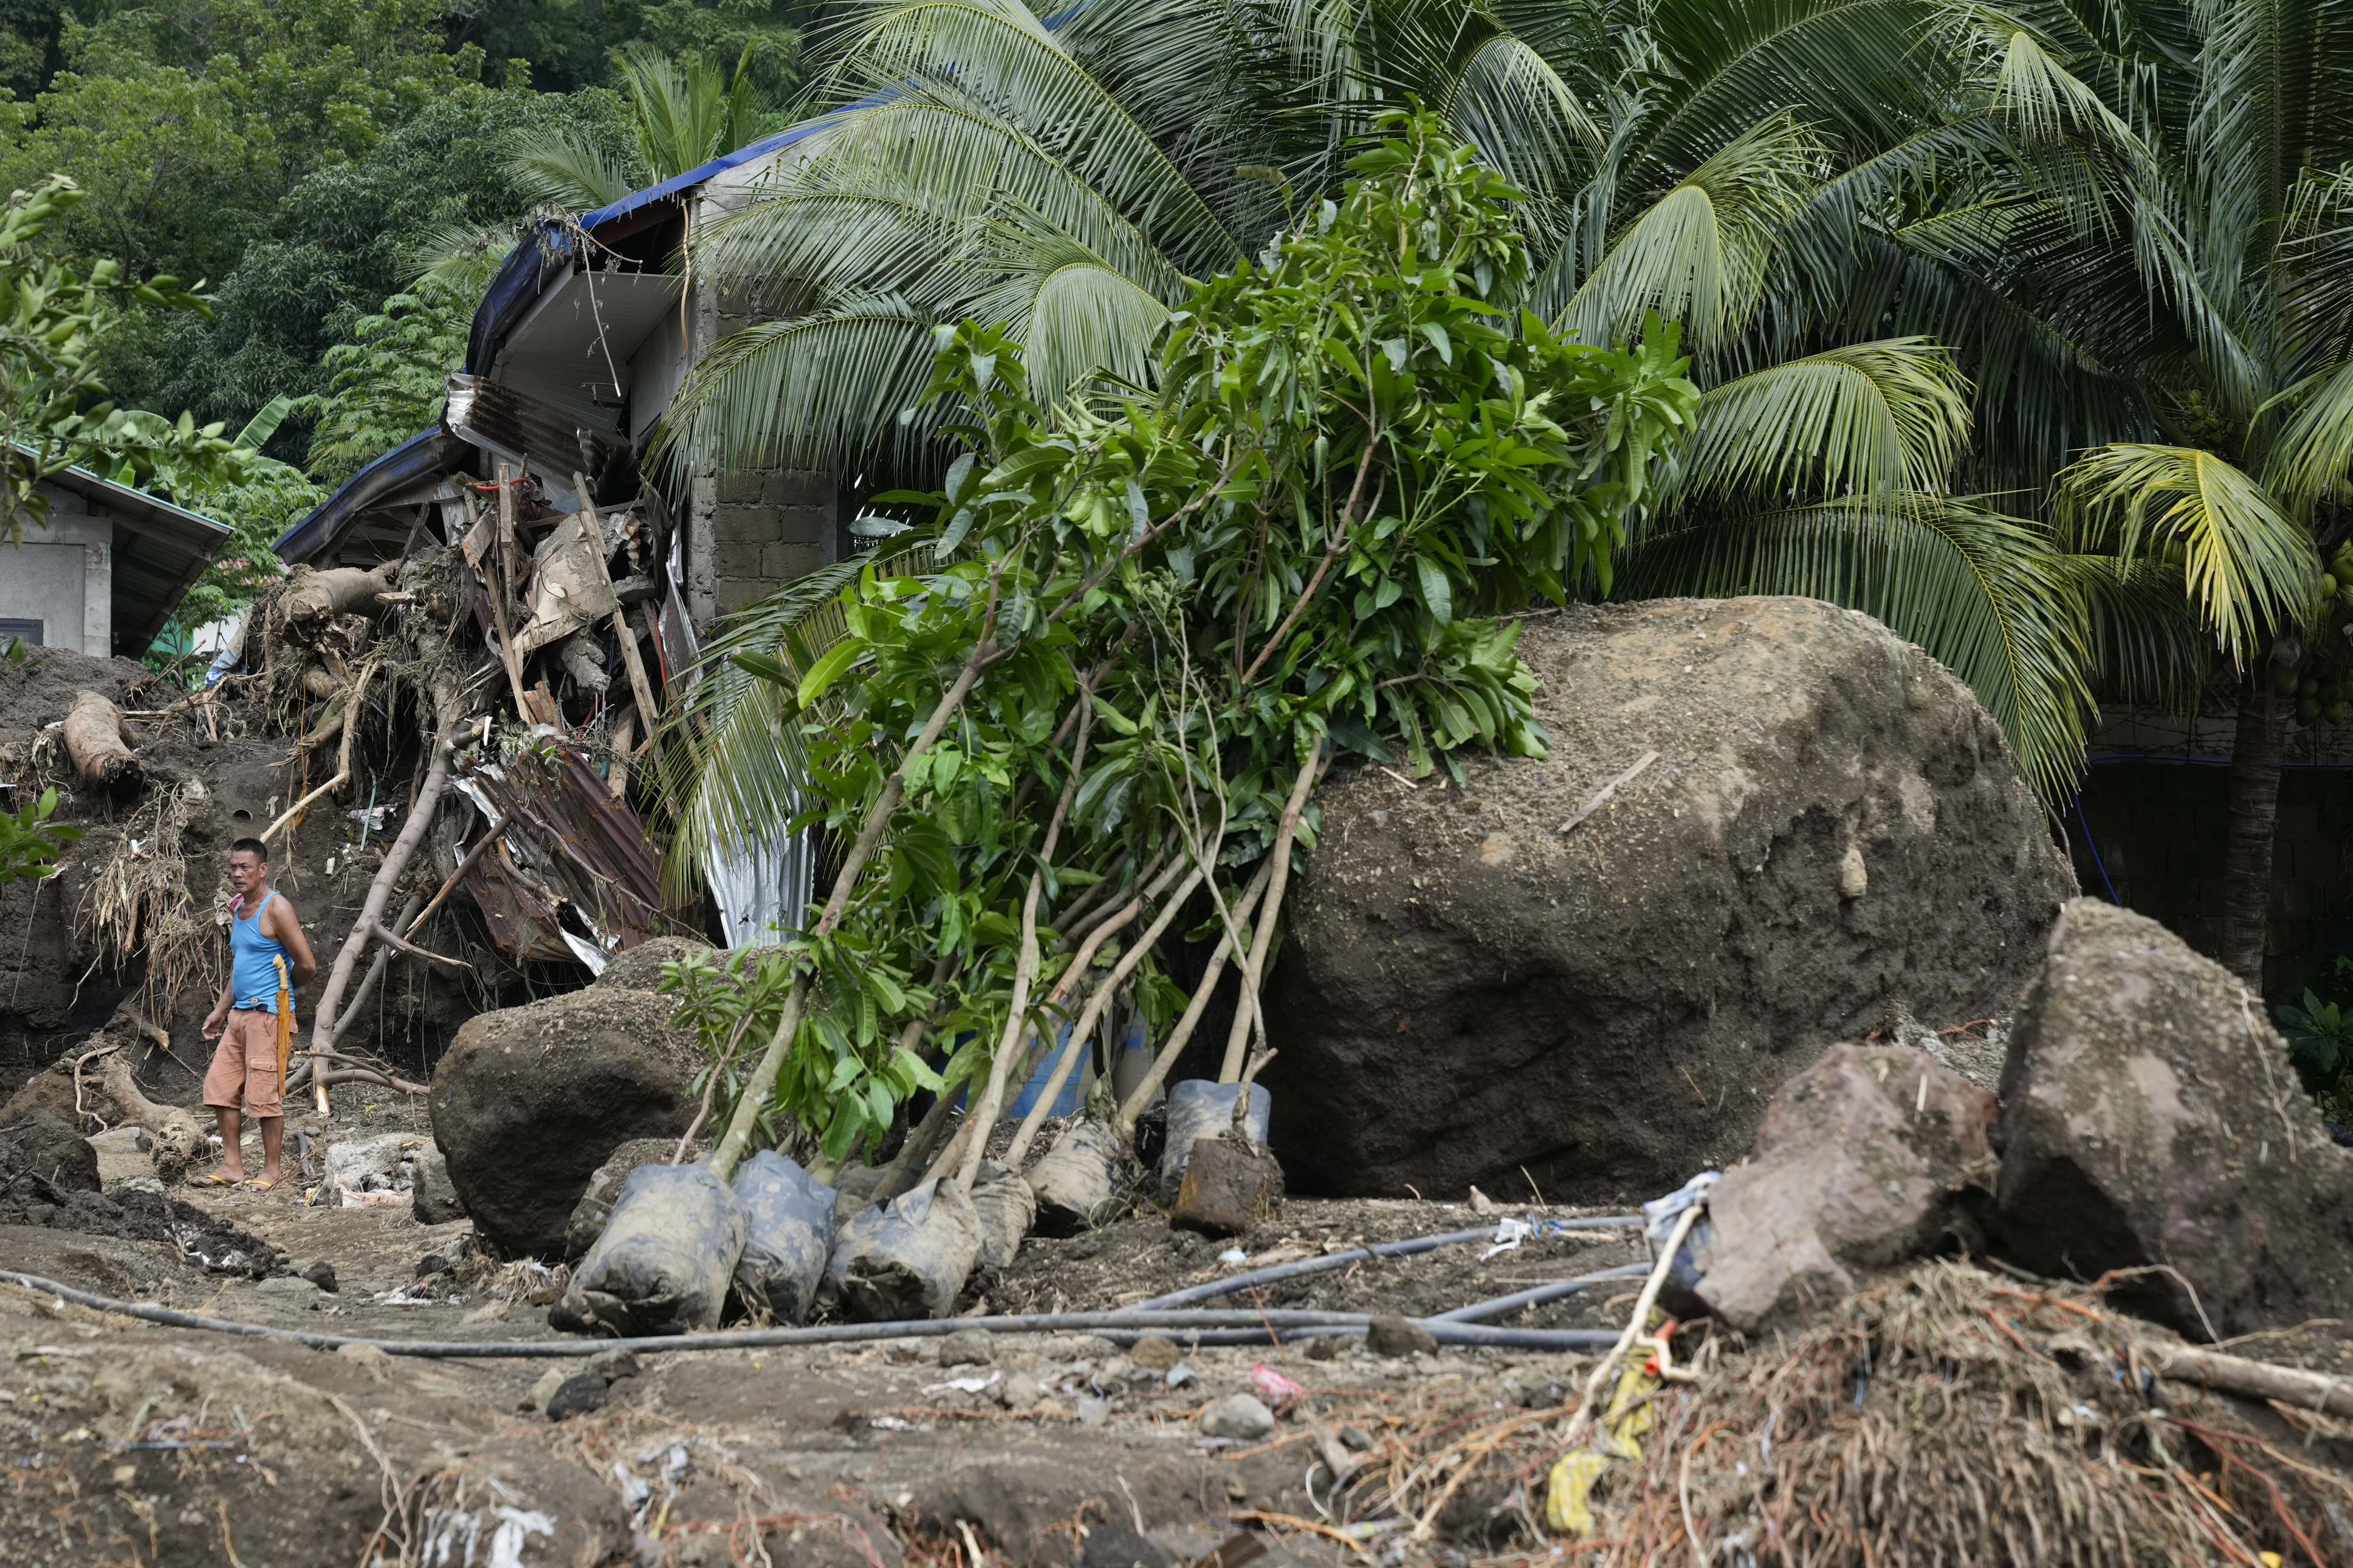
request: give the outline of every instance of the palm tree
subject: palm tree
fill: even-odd
[[[2307,0],[2219,0],[2200,5],[2056,0],[2017,13],[1983,8],[1964,16],[1986,98],[2010,130],[2014,153],[2000,197],[1947,215],[1940,236],[1989,302],[1979,336],[1994,348],[2029,339],[2061,346],[2049,359],[2074,374],[2017,379],[2020,402],[2072,403],[2078,420],[2052,429],[2019,467],[2054,468],[2048,510],[2093,581],[2169,595],[2175,629],[2143,619],[2194,685],[2218,665],[2238,683],[2221,962],[2251,984],[2261,984],[2283,737],[2297,680],[2333,679],[2345,668],[2344,609],[2324,598],[2321,553],[2341,548],[2353,521],[2345,509],[2353,441],[2353,64],[2338,8]]]
[[[702,471],[852,454],[885,468],[938,463],[937,411],[908,420],[929,371],[933,326],[965,317],[1009,322],[1043,401],[1082,395],[1100,378],[1136,382],[1186,279],[1241,264],[1338,185],[1340,148],[1378,105],[1419,98],[1524,190],[1539,271],[1528,303],[1596,342],[1629,335],[1648,309],[1683,319],[1707,399],[1669,505],[1631,545],[1615,586],[1627,591],[1810,593],[1873,612],[1957,669],[2003,723],[2034,779],[2057,790],[2080,764],[2090,647],[2121,606],[2116,589],[2095,617],[2082,572],[2038,525],[1954,492],[1970,436],[1969,386],[1957,354],[1928,330],[1886,325],[1976,295],[1968,261],[1904,231],[1962,166],[1999,167],[2010,131],[1936,8],[1915,0],[1671,0],[1623,15],[1487,1],[1097,0],[1050,27],[1017,0],[871,0],[835,26],[819,97],[839,109],[816,153],[702,239],[695,264],[798,299],[798,312],[725,339],[696,370],[663,431],[670,455]],[[2060,347],[2013,349],[2025,380],[2065,371]]]
[[[510,151],[510,170],[538,200],[576,210],[599,208],[648,185],[676,176],[755,141],[772,128],[773,112],[750,75],[757,43],[747,43],[732,73],[696,52],[679,61],[641,40],[614,50],[635,132],[635,158],[617,154],[576,132],[556,131],[521,140]]]

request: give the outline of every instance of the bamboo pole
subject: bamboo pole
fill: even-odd
[[[1007,1164],[1017,1171],[1025,1163],[1029,1146],[1090,1040],[1092,1030],[1112,998],[1165,932],[1207,874],[1204,868],[1196,864],[1182,883],[1168,898],[1155,919],[1123,954],[1110,975],[1095,987],[1079,1018],[1071,1027],[1071,1037],[1051,1077],[1040,1091],[1010,1145]],[[1180,859],[1169,868],[1173,871],[1187,863]]]
[[[1135,1123],[1175,1065],[1205,1012],[1231,954],[1235,935],[1230,928],[1221,935],[1184,1015],[1159,1050],[1147,1075],[1120,1108],[1115,1129],[1124,1140],[1132,1140]],[[1234,906],[1231,920],[1236,923],[1249,920],[1271,877],[1271,858],[1263,863]]]
[[[1260,1003],[1260,988],[1264,965],[1280,917],[1289,872],[1290,857],[1301,815],[1321,767],[1325,747],[1320,736],[1299,771],[1281,819],[1271,853],[1272,873],[1240,978],[1241,996],[1229,1037],[1219,1081],[1225,1084],[1237,1081],[1243,1065],[1247,1042],[1253,1025],[1265,1043],[1265,1031]]]

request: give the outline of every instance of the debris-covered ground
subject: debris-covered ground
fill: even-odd
[[[1590,1357],[1482,1348],[1386,1355],[1347,1340],[1251,1348],[1034,1334],[640,1355],[579,1383],[580,1359],[414,1359],[153,1325],[0,1288],[0,1417],[9,1473],[0,1511],[14,1562],[280,1564],[464,1561],[648,1564],[1193,1562],[1243,1530],[1300,1562],[1391,1564],[1541,1559],[1547,1475]],[[1647,1397],[1665,1468],[1632,1458],[1594,1491],[1599,1527],[1571,1561],[2242,1563],[2244,1542],[2293,1552],[2296,1535],[2353,1516],[2353,1430],[2333,1418],[2126,1376],[2130,1336],[2170,1337],[2106,1313],[2094,1295],[1951,1263],[1861,1295],[1839,1321],[1756,1345],[1698,1329],[1671,1342],[1703,1381],[1658,1384]],[[424,1226],[402,1205],[307,1208],[294,1189],[190,1194],[206,1212],[276,1248],[281,1274],[260,1280],[206,1273],[168,1243],[0,1226],[6,1266],[84,1289],[256,1323],[364,1337],[545,1342],[546,1270],[483,1259],[465,1222]],[[1032,1238],[1011,1268],[974,1281],[965,1308],[992,1312],[1112,1308],[1230,1272],[1366,1243],[1528,1220],[1556,1222],[1488,1257],[1492,1241],[1331,1270],[1233,1298],[1238,1304],[1421,1315],[1536,1283],[1646,1260],[1641,1241],[1556,1208],[1300,1199],[1241,1246],[1191,1237],[1148,1210],[1072,1239]],[[1753,1497],[1758,1531],[1736,1543],[1685,1539],[1679,1488]],[[1502,1323],[1617,1327],[1641,1281],[1627,1279]],[[2277,1363],[2353,1373],[2348,1344],[2323,1330],[2259,1338],[2233,1349]],[[1970,1533],[1971,1498],[2027,1552],[2006,1559]],[[102,1150],[110,1186],[138,1180],[140,1157],[117,1140]],[[2206,1542],[2200,1555],[2150,1555],[2177,1538]],[[1808,1550],[1784,1558],[1763,1548],[1770,1530]],[[1923,1521],[1961,1543],[1935,1556]]]

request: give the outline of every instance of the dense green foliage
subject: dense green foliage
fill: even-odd
[[[0,5],[0,77],[16,93],[0,106],[0,178],[31,190],[57,173],[76,181],[81,195],[49,213],[37,246],[74,278],[165,276],[202,289],[210,308],[199,313],[125,293],[74,347],[88,361],[79,403],[166,411],[114,419],[103,467],[230,524],[234,539],[191,594],[170,637],[233,611],[274,574],[266,545],[359,465],[431,421],[480,290],[534,205],[565,198],[522,165],[521,151],[553,141],[617,170],[625,189],[650,179],[638,158],[648,103],[623,91],[637,77],[720,78],[730,124],[758,130],[797,88],[798,41],[789,13],[758,5],[505,5],[454,12],[417,0],[185,0],[63,11],[10,0]],[[224,437],[268,411],[269,459],[239,450],[215,472],[157,466],[143,452],[162,440],[234,447]]]
[[[844,918],[794,947],[830,1005],[807,1012],[777,1058],[774,1109],[820,1133],[829,1160],[882,1127],[913,1082],[897,1041],[909,1018],[926,1018],[940,1041],[968,1035],[944,1074],[955,1084],[1054,1027],[1038,1002],[1064,979],[1066,1019],[1108,978],[1069,974],[1080,932],[1061,914],[1099,881],[1141,889],[1166,865],[1231,908],[1242,877],[1277,841],[1285,797],[1330,742],[1421,769],[1469,744],[1535,756],[1546,749],[1507,613],[1607,574],[1609,553],[1670,471],[1698,401],[1672,330],[1652,319],[1631,347],[1572,344],[1522,309],[1530,258],[1513,215],[1521,196],[1425,116],[1397,115],[1348,164],[1356,181],[1269,247],[1180,300],[1155,365],[1156,392],[1051,408],[1035,395],[1021,348],[996,326],[941,327],[924,401],[964,447],[938,494],[882,498],[925,508],[931,519],[832,579],[738,625],[694,700],[698,773],[684,846],[755,840],[793,802],[847,842],[880,824],[884,852],[836,889]],[[1147,956],[1131,983],[1164,1037],[1176,998]],[[765,1023],[791,1019],[781,960],[762,982]],[[935,745],[913,745],[946,700],[959,703]],[[706,997],[709,976],[685,976],[689,997]]]
[[[2353,1010],[2322,999],[2307,986],[2299,1004],[2283,1004],[2274,1009],[2276,1021],[2287,1043],[2290,1058],[2325,1115],[2341,1123],[2353,1124]],[[2353,975],[2353,959],[2339,953],[2334,964],[2338,981]]]
[[[783,184],[702,237],[696,261],[757,291],[788,282],[814,308],[794,320],[748,328],[706,359],[681,398],[671,437],[703,468],[862,448],[873,462],[935,475],[946,454],[930,418],[899,419],[922,388],[932,325],[966,318],[1007,322],[1050,405],[1100,372],[1141,382],[1188,281],[1253,257],[1282,224],[1339,189],[1337,150],[1381,107],[1413,93],[1529,197],[1514,221],[1531,259],[1519,303],[1571,340],[1607,345],[1654,310],[1682,323],[1703,399],[1687,459],[1625,547],[1616,593],[1807,592],[1870,611],[1954,668],[2002,722],[2036,780],[2060,789],[2081,759],[2091,612],[2081,576],[2039,521],[1967,492],[1983,479],[2010,485],[2027,438],[2008,423],[1989,467],[1973,410],[1969,375],[1991,372],[2041,399],[2073,373],[2062,341],[2037,331],[1960,333],[1947,303],[1982,293],[1973,258],[1916,226],[1947,198],[1965,207],[2004,136],[1986,74],[1943,8],[1917,0],[1662,0],[1564,10],[1499,0],[1364,0],[1338,6],[1229,7],[1214,0],[1101,0],[1060,14],[1050,34],[1019,0],[873,0],[847,8],[811,62],[823,103],[845,108],[841,127]],[[2048,416],[2028,433],[2063,455]]]
[[[381,312],[355,321],[349,341],[328,349],[322,363],[332,377],[326,394],[297,402],[296,408],[316,419],[308,466],[325,482],[335,483],[370,459],[427,426],[437,415],[445,395],[447,374],[462,363],[473,307],[472,294],[437,278],[427,277],[413,290],[388,298]]]
[[[83,837],[79,826],[50,821],[58,800],[54,787],[44,790],[37,800],[26,802],[13,813],[0,812],[0,882],[45,878],[55,873],[58,851]],[[20,646],[11,650],[16,656],[26,657]]]
[[[118,405],[99,376],[99,350],[127,309],[199,310],[202,302],[168,277],[136,280],[111,259],[78,267],[42,255],[40,243],[52,225],[81,203],[83,192],[54,177],[9,203],[0,216],[0,296],[9,307],[0,318],[0,485],[7,542],[18,540],[27,521],[38,524],[47,510],[38,481],[70,466],[83,466],[142,486],[234,482],[245,477],[250,454],[221,437],[219,426],[196,427],[185,414],[177,423]]]
[[[639,69],[730,76],[744,64],[744,102],[769,115],[797,91],[799,52],[792,12],[756,5],[506,5],[452,11],[417,0],[165,0],[162,5],[14,16],[0,5],[0,24],[49,62],[17,76],[17,101],[0,110],[0,179],[27,189],[53,172],[71,177],[90,195],[48,241],[56,251],[204,282],[216,309],[206,321],[155,314],[126,321],[102,350],[103,376],[122,400],[237,428],[276,397],[326,395],[336,370],[324,357],[339,344],[364,348],[357,327],[453,252],[472,260],[456,280],[478,289],[526,212],[555,194],[516,164],[517,149],[555,139],[617,168],[628,189],[642,183],[622,47],[635,48]],[[270,453],[299,466],[308,461],[314,403],[279,427]],[[354,463],[347,431],[317,470],[333,478]],[[0,30],[0,75],[16,58]]]

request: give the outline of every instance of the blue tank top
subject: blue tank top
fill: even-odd
[[[259,926],[259,916],[276,896],[274,889],[257,905],[250,917],[233,917],[230,934],[232,959],[232,1006],[238,1008],[259,1008],[275,1013],[280,982],[272,960],[285,955],[281,943],[265,934]]]

